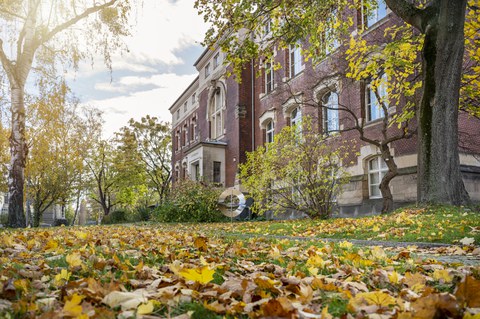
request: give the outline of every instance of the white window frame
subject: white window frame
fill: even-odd
[[[301,52],[301,47],[299,43],[298,43],[294,45],[290,45],[289,50],[289,67],[290,77],[292,78],[296,76],[303,71],[303,60]]]
[[[210,106],[211,108],[210,123],[211,121],[211,138],[217,139],[224,135],[224,91],[219,87],[217,87],[212,97]]]
[[[367,12],[366,7],[363,0],[362,1],[361,13],[362,21],[362,27],[365,28],[369,28],[371,27],[384,18],[388,15],[389,11],[389,9],[384,0],[377,0],[377,4],[375,8],[373,8],[371,16],[370,13],[371,12]],[[381,6],[385,8],[384,14],[380,14],[380,10]]]
[[[184,105],[184,109],[183,112],[186,113],[187,113],[188,109],[188,101],[185,101]]]
[[[374,121],[385,117],[385,112],[381,105],[380,101],[378,101],[375,91],[371,89],[370,81],[368,81],[365,86],[365,98],[366,114],[367,122]],[[377,88],[379,96],[384,102],[388,110],[388,98],[387,89],[388,81],[386,73],[382,73],[380,81],[380,85]]]
[[[204,69],[205,74],[205,78],[208,78],[206,77],[210,76],[210,63],[207,63],[207,64]]]
[[[191,97],[191,104],[194,105],[196,101],[196,93],[193,93]]]
[[[331,12],[329,17],[327,17],[328,22],[327,22],[325,31],[324,32],[323,37],[324,43],[323,43],[325,55],[328,55],[333,52],[340,46],[340,42],[334,28],[331,26],[335,23],[335,19],[338,19],[338,10],[334,9]]]
[[[274,80],[274,68],[273,61],[270,61],[265,64],[265,93],[268,94],[272,92],[273,92],[275,83]]]
[[[213,69],[215,69],[219,66],[220,62],[220,53],[218,52],[213,58]]]
[[[326,134],[330,134],[331,132],[338,131],[340,126],[339,123],[339,115],[338,106],[339,108],[338,99],[338,92],[330,90],[323,94],[321,101],[323,109],[323,132]],[[336,109],[331,109],[332,107],[336,107]],[[333,101],[332,97],[336,97]],[[326,98],[328,95],[328,99]]]
[[[273,119],[271,119],[265,124],[266,144],[272,143],[274,140],[275,132],[275,127]]]
[[[369,198],[373,199],[378,198],[382,198],[381,192],[379,188],[382,179],[384,175],[388,172],[388,168],[385,162],[380,156],[375,156],[377,157],[370,158],[367,162],[368,180]],[[372,175],[378,175],[378,183],[372,183]],[[375,194],[372,190],[375,186],[378,190],[378,194]],[[375,167],[372,167],[371,163],[375,162],[376,161]]]

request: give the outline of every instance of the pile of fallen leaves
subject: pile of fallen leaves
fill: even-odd
[[[170,225],[152,225],[148,226],[105,226],[8,231],[0,229],[0,318],[23,318],[266,318],[480,318],[480,266],[464,265],[460,262],[444,264],[433,257],[421,257],[416,247],[399,248],[357,247],[348,242],[331,243],[284,240],[271,240],[260,237],[240,240],[207,233],[198,225],[189,230],[185,225],[181,230]],[[471,251],[477,248],[458,246],[455,250]],[[453,247],[443,249],[443,253],[448,253]]]

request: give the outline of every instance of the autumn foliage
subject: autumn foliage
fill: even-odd
[[[1,230],[0,237],[0,317],[19,318],[177,318],[439,318],[477,318],[480,311],[480,276],[478,263],[448,262],[445,255],[459,250],[471,254],[480,250],[469,242],[456,246],[433,249],[421,249],[417,247],[358,247],[349,242],[297,241],[290,239],[269,239],[260,235],[249,237],[234,237],[235,224],[182,225],[176,224],[158,224],[147,226],[103,226],[76,228],[29,229],[19,231]]]

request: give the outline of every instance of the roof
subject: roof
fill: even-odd
[[[175,101],[169,108],[170,111],[177,103],[185,94],[194,84],[196,82],[199,80],[199,75],[196,76],[196,77],[190,84],[179,96]]]

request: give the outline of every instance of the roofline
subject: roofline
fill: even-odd
[[[177,103],[185,94],[194,84],[196,82],[199,80],[199,75],[196,76],[196,77],[189,85],[179,96],[175,101],[169,108],[168,110],[170,111]]]
[[[210,48],[207,47],[202,53],[199,57],[195,62],[193,66],[196,67],[205,55],[210,51],[211,51]]]

